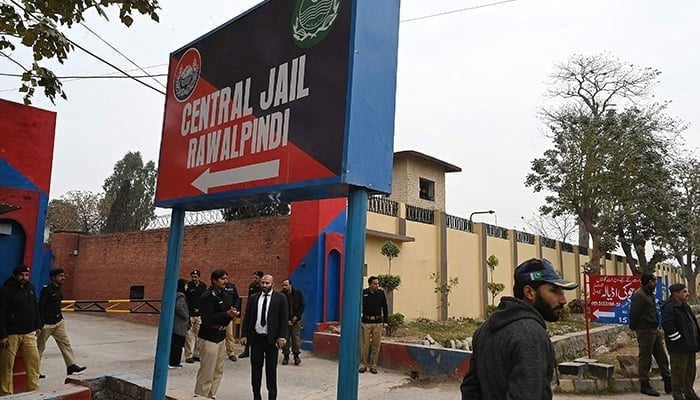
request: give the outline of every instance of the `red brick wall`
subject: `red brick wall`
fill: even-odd
[[[145,299],[160,299],[162,295],[163,274],[167,250],[168,229],[161,229],[117,234],[93,235],[83,235],[67,232],[54,233],[51,238],[51,247],[54,253],[54,267],[59,266],[65,268],[68,277],[64,286],[64,297],[68,299],[89,300],[128,299],[130,285],[145,285]],[[208,285],[211,271],[218,268],[225,268],[243,296],[247,296],[247,287],[253,272],[260,269],[273,275],[277,289],[281,288],[281,281],[289,274],[289,216],[283,216],[222,223],[218,224],[185,227],[179,276],[189,279],[189,271],[196,268],[202,270],[202,278]],[[78,256],[70,255],[73,250],[78,250]]]

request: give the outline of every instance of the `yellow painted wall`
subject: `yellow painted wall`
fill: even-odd
[[[483,271],[478,251],[480,244],[478,235],[466,232],[451,229],[447,229],[448,278],[459,277],[459,284],[454,287],[448,299],[449,303],[448,317],[477,316],[481,314],[483,308],[481,290],[483,279]]]
[[[517,265],[525,261],[533,258],[537,258],[537,250],[536,246],[531,244],[518,242],[516,245],[517,247]]]
[[[440,271],[438,242],[439,236],[438,228],[433,225],[406,221],[406,236],[416,237],[416,241],[403,243],[399,257],[400,261],[396,268],[392,268],[392,273],[401,275],[401,286],[394,294],[394,311],[403,313],[407,318],[414,318],[421,317],[433,319],[439,319],[439,297],[434,291],[434,284],[429,277],[432,273]]]
[[[561,264],[560,266],[558,251],[554,249],[547,247],[542,247],[542,258],[549,260],[557,271],[561,271]]]
[[[431,273],[440,272],[440,259],[439,226],[406,221],[406,235],[415,238],[414,242],[397,243],[401,250],[400,256],[392,261],[392,273],[400,275],[402,280],[399,290],[394,293],[394,312],[400,312],[410,319],[421,317],[432,319],[440,319],[439,296],[434,292],[435,284],[430,278]],[[447,278],[458,277],[460,282],[449,295],[448,317],[484,317],[482,299],[487,290],[484,283],[489,278],[482,275],[481,235],[447,228]],[[487,248],[484,259],[493,254],[498,257],[499,263],[494,272],[494,281],[505,284],[505,291],[496,298],[496,304],[503,295],[512,295],[514,265],[512,252],[513,244],[510,240],[491,237],[486,237]],[[556,249],[541,247],[542,257],[551,261],[557,271],[562,272],[563,278],[582,283],[582,272],[577,268],[589,261],[589,256],[560,251],[558,245]],[[364,287],[368,276],[388,273],[388,260],[379,252],[386,239],[367,236],[365,262],[367,266],[367,273],[364,278]],[[394,234],[398,233],[398,218],[369,212],[367,219],[368,229]],[[515,242],[517,250],[517,263],[537,257],[538,246]],[[617,262],[614,255],[612,260],[606,260],[603,274],[631,274],[623,262]],[[656,270],[659,276],[669,275],[669,283],[682,282],[683,278],[672,268],[660,267]],[[581,285],[578,290],[565,292],[568,301],[582,294]],[[490,305],[490,295],[486,295]]]
[[[394,234],[398,233],[397,218],[381,214],[368,212],[367,217],[366,228],[369,229]]]
[[[502,283],[505,285],[505,290],[495,298],[495,305],[498,305],[499,299],[503,296],[512,296],[513,278],[513,273],[515,266],[512,265],[511,242],[506,239],[491,237],[487,237],[487,250],[485,256],[487,259],[490,255],[494,255],[499,259],[499,264],[495,269],[493,273],[493,282]],[[491,295],[489,294],[488,299],[491,305]],[[491,271],[488,271],[490,276]]]

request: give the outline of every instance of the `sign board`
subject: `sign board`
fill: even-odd
[[[629,314],[632,294],[641,286],[639,276],[613,275],[589,275],[590,298],[589,317],[592,321],[600,323],[623,324],[629,324]]]
[[[371,191],[389,193],[391,189],[398,22],[394,20],[399,2],[355,0],[268,0],[171,54],[156,190],[156,206],[197,210],[264,202],[289,201],[345,196],[349,185],[364,187]]]

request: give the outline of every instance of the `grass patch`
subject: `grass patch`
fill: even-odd
[[[396,335],[389,339],[392,340],[413,343],[425,339],[428,334],[439,343],[444,346],[448,347],[450,340],[463,340],[468,337],[471,337],[478,327],[484,322],[469,318],[456,320],[452,319],[445,321],[437,321],[424,318],[417,319],[408,321],[401,327],[397,330]],[[567,314],[564,319],[554,323],[547,323],[547,329],[550,336],[559,335],[572,332],[576,332],[585,330],[585,322],[582,314]],[[591,328],[601,326],[601,324],[592,323]]]

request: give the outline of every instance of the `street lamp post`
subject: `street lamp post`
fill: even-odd
[[[469,226],[471,230],[472,228],[472,220],[474,215],[479,214],[493,214],[496,212],[493,210],[484,210],[482,211],[475,211],[470,214],[469,219]]]

